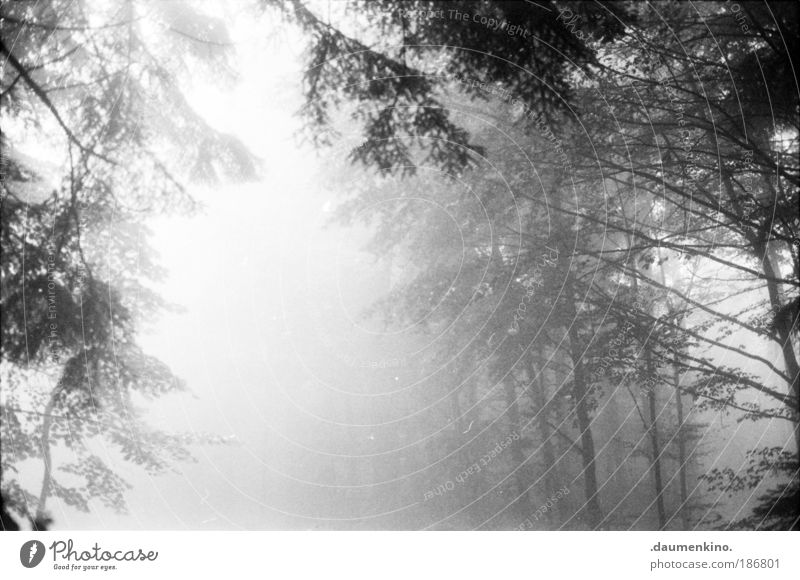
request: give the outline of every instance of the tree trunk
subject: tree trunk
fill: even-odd
[[[518,506],[524,514],[529,514],[531,506],[529,492],[527,486],[529,469],[525,462],[525,457],[522,447],[523,440],[521,430],[519,407],[516,400],[517,394],[512,377],[503,382],[510,426],[512,433],[516,432],[519,436],[510,446],[512,462],[514,470],[514,479]]]
[[[547,420],[551,412],[548,408],[547,395],[543,378],[543,370],[538,369],[532,357],[529,364],[530,382],[536,377],[535,386],[531,386],[533,393],[533,400],[536,407],[535,411],[538,415],[538,429],[542,444],[543,462],[547,471],[544,478],[546,495],[552,494],[558,487],[556,473],[556,462],[552,439],[552,433]],[[555,505],[553,510],[548,511],[545,516],[550,519],[553,512],[558,509]]]
[[[658,429],[657,412],[657,404],[655,391],[651,388],[647,394],[649,406],[650,422],[649,431],[651,442],[653,456],[652,465],[654,480],[656,506],[659,525],[659,530],[663,530],[666,525],[666,514],[663,495],[664,493],[660,456],[661,452]],[[648,366],[652,368],[652,363],[648,359]]]
[[[783,305],[777,280],[780,273],[774,271],[768,251],[767,244],[763,244],[764,251],[762,260],[764,272],[767,277],[766,283],[772,309],[774,314],[775,332],[782,351],[787,375],[790,377],[789,392],[794,397],[795,405],[800,402],[800,366],[792,339],[792,331],[797,321],[792,319],[790,315],[786,315],[781,312]],[[797,412],[799,408],[792,409],[795,413],[794,430],[796,453],[800,456],[800,419]]]
[[[666,525],[666,512],[664,502],[664,494],[661,457],[661,447],[659,439],[657,404],[657,396],[655,390],[655,382],[652,387],[647,390],[647,394],[649,413],[649,427],[646,423],[644,426],[648,433],[651,441],[652,460],[651,465],[654,486],[656,509],[658,521],[658,529],[663,530]],[[646,337],[643,346],[645,352],[648,377],[653,378],[657,375],[653,359],[652,348]],[[657,253],[662,285],[666,285],[666,281],[660,247]],[[634,287],[638,294],[638,281],[634,281]]]
[[[680,388],[680,374],[676,365],[673,369],[673,381],[675,390],[676,404],[677,425],[678,467],[680,494],[680,502],[679,511],[683,530],[689,530],[688,503],[688,499],[686,443],[684,424],[684,415],[682,395]]]
[[[597,529],[603,519],[599,501],[599,495],[596,471],[596,462],[595,449],[591,427],[589,399],[589,389],[586,383],[576,319],[574,308],[574,303],[571,303],[573,313],[572,320],[569,330],[571,353],[573,364],[573,390],[572,395],[580,434],[586,502],[585,507],[589,522],[592,529]]]
[[[55,406],[57,396],[60,391],[60,383],[52,392],[45,409],[42,430],[42,434],[40,442],[43,457],[44,469],[42,484],[35,517],[32,521],[35,530],[38,527],[36,522],[44,522],[48,520],[46,512],[46,503],[51,491],[52,483],[52,467],[50,441],[50,431],[52,423],[52,417]]]
[[[783,355],[786,373],[789,377],[788,392],[794,397],[794,408],[789,405],[794,417],[794,432],[796,452],[800,457],[800,408],[800,364],[792,339],[792,334],[797,321],[783,311],[784,306],[778,281],[781,277],[780,267],[773,264],[773,258],[777,260],[771,236],[769,223],[765,223],[760,228],[745,230],[745,236],[756,257],[760,259],[765,278],[774,324],[774,338],[779,344]],[[727,191],[729,199],[738,213],[744,216],[744,211],[735,194],[730,172],[726,171],[722,175],[722,181]],[[767,177],[765,183],[768,191],[773,189]]]

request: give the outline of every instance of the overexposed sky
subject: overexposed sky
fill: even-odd
[[[50,501],[60,528],[211,528],[222,529],[287,527],[279,512],[302,513],[304,507],[269,483],[276,477],[292,481],[292,445],[313,446],[301,431],[295,415],[312,412],[314,388],[337,389],[338,385],[312,387],[320,378],[318,369],[330,352],[311,362],[304,332],[322,332],[344,352],[357,357],[357,342],[374,339],[356,321],[376,288],[386,288],[390,274],[360,249],[366,238],[363,229],[330,228],[331,210],[342,196],[326,180],[332,159],[342,159],[336,151],[320,153],[298,139],[302,73],[301,38],[289,25],[232,15],[230,34],[236,45],[236,68],[240,82],[226,87],[197,80],[186,91],[190,103],[214,128],[239,137],[261,161],[261,177],[253,183],[192,187],[192,194],[205,205],[203,213],[192,217],[169,216],[152,220],[152,244],[169,276],[154,286],[165,299],[183,308],[146,324],[141,344],[186,380],[193,395],[173,395],[149,404],[148,422],[169,431],[208,432],[232,438],[233,445],[195,448],[199,463],[174,465],[178,473],[152,477],[118,460],[113,467],[134,486],[127,496],[131,513],[119,516],[95,502],[89,515]],[[310,400],[293,401],[291,395],[302,386],[311,388]],[[291,418],[276,409],[279,399],[296,413]],[[324,329],[308,324],[315,316]]]

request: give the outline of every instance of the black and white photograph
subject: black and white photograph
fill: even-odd
[[[0,4],[1,213],[0,478],[2,530],[26,532],[11,547],[25,567],[79,560],[66,532],[558,532],[682,532],[680,544],[700,543],[698,532],[800,531],[800,162],[799,18],[797,1],[327,0],[7,0]],[[777,555],[738,552],[750,577],[779,577]],[[13,560],[11,577],[27,571]]]

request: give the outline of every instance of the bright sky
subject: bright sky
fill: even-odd
[[[296,234],[324,218],[325,195],[314,186],[317,159],[310,150],[298,147],[294,134],[299,126],[295,114],[299,100],[300,65],[297,40],[284,25],[272,31],[254,26],[253,20],[242,15],[232,21],[230,34],[236,45],[240,83],[227,88],[201,83],[188,90],[189,101],[215,128],[239,136],[263,162],[263,178],[258,183],[194,188],[193,194],[207,206],[203,214],[192,218],[171,217],[154,220],[152,244],[170,275],[158,289],[166,299],[185,308],[182,314],[169,314],[152,324],[142,341],[144,348],[168,363],[198,397],[180,396],[151,404],[151,423],[171,431],[198,431],[236,436],[237,446],[229,448],[200,448],[199,464],[176,465],[184,474],[150,477],[120,461],[114,466],[135,486],[128,496],[130,515],[118,516],[96,504],[90,514],[54,508],[60,527],[83,528],[133,527],[154,528],[204,527],[231,528],[256,524],[246,518],[253,505],[246,497],[263,497],[258,465],[247,456],[259,453],[265,430],[249,415],[251,394],[267,383],[265,343],[273,341],[281,311],[277,272],[287,246],[286,235],[297,244]],[[214,511],[221,504],[232,521]]]
[[[88,515],[50,501],[61,528],[211,528],[220,529],[281,527],[280,516],[261,504],[287,508],[287,498],[271,497],[265,474],[283,470],[270,453],[296,439],[303,444],[292,422],[270,413],[277,392],[290,393],[313,378],[286,361],[302,355],[304,339],[296,330],[313,309],[344,305],[347,312],[325,331],[343,341],[363,339],[353,321],[364,302],[365,288],[385,286],[385,271],[371,267],[372,258],[359,250],[364,240],[363,231],[325,228],[337,195],[321,181],[328,169],[310,146],[301,146],[297,138],[301,75],[300,40],[286,25],[266,31],[242,15],[234,20],[230,33],[237,44],[239,83],[230,88],[198,83],[188,91],[190,103],[217,129],[238,136],[263,161],[262,178],[256,183],[194,188],[193,194],[206,205],[201,216],[153,219],[153,245],[170,276],[156,287],[165,299],[183,307],[182,313],[166,315],[149,325],[142,341],[144,348],[170,365],[175,373],[186,380],[194,396],[176,396],[150,404],[149,422],[166,430],[204,432],[233,437],[235,446],[196,448],[198,464],[175,464],[179,474],[151,477],[119,460],[114,468],[134,485],[127,497],[131,513],[120,516],[96,503]]]

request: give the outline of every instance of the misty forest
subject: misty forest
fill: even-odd
[[[490,530],[800,530],[800,200],[800,88],[791,54],[798,55],[798,2],[384,0],[18,0],[0,4],[0,112],[2,123],[2,330],[0,388],[3,529]]]

